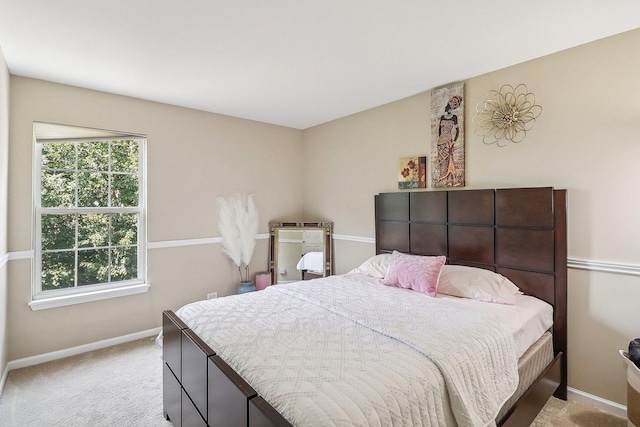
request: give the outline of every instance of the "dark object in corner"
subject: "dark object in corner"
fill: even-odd
[[[629,358],[639,369],[640,367],[640,338],[635,339],[629,343],[629,348],[628,352]]]

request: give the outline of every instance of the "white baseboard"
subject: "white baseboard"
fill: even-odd
[[[96,342],[70,348],[25,358],[14,360],[8,362],[6,371],[27,367],[79,354],[133,341],[140,339],[157,335],[161,331],[160,327],[156,328],[127,335],[103,340]]]
[[[627,407],[618,403],[608,400],[602,398],[570,387],[567,387],[567,394],[568,400],[577,401],[597,408],[622,418],[627,418]]]
[[[9,368],[10,367],[6,366],[1,379],[0,380],[0,398],[1,398],[3,390],[4,390],[4,385],[5,385],[9,370]]]

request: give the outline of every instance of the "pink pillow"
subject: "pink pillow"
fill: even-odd
[[[446,261],[446,256],[434,256],[436,257],[409,255],[394,251],[392,255],[388,271],[383,281],[384,285],[392,286],[410,289],[435,297],[437,292],[438,281],[442,268]]]

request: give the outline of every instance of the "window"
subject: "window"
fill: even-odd
[[[140,291],[145,290],[146,258],[145,249],[145,144],[145,136],[43,123],[34,123],[35,145],[34,209],[35,247],[33,309],[39,299],[49,300],[55,299],[74,304],[74,296],[82,296],[76,302],[85,302],[87,295],[100,295],[87,300],[100,299],[110,296],[107,290],[115,291],[112,296],[119,296],[127,286]],[[144,290],[135,287],[144,284]]]

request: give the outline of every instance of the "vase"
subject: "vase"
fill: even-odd
[[[242,281],[239,287],[238,288],[238,294],[241,294],[249,292],[256,291],[256,289],[253,281]]]

